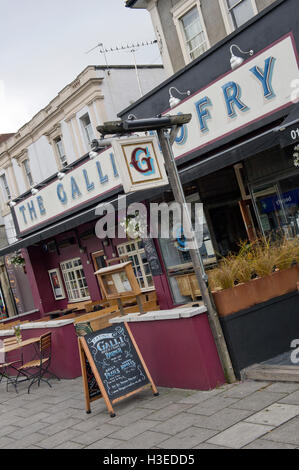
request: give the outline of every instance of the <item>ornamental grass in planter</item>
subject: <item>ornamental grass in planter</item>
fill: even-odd
[[[296,240],[288,240],[284,239],[279,242],[272,242],[267,238],[260,238],[253,243],[246,242],[240,243],[240,250],[238,254],[229,256],[222,259],[217,267],[208,273],[209,281],[209,286],[212,292],[217,310],[220,316],[225,316],[250,307],[254,305],[296,290],[296,285],[299,280],[299,242]]]

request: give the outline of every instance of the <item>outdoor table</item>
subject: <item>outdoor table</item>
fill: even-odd
[[[0,348],[0,354],[5,354],[22,348],[29,345],[34,344],[34,345],[40,341],[40,337],[36,337],[21,341],[12,345],[4,345],[4,347]],[[26,377],[27,378],[19,382],[23,382],[29,379],[28,378],[22,371],[21,371],[17,368],[12,365],[10,367],[19,373]],[[15,386],[16,392],[17,390],[16,385],[16,381],[12,382],[11,377],[6,375],[7,374],[3,374],[4,377],[11,381],[11,382]]]

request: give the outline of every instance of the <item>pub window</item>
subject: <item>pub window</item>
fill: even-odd
[[[23,164],[24,173],[28,184],[29,184],[30,187],[34,185],[34,183],[30,167],[29,160],[27,159],[25,159],[22,164]]]
[[[88,287],[83,268],[81,258],[75,258],[61,263],[61,268],[69,301],[81,301],[90,299]]]
[[[1,185],[4,197],[6,201],[10,199],[11,199],[11,193],[8,184],[7,179],[5,174],[4,174],[0,176]]]
[[[81,117],[80,120],[84,133],[84,136],[89,146],[94,137],[94,135],[90,119],[88,113]]]
[[[225,6],[231,25],[231,29],[234,30],[241,26],[253,17],[257,13],[257,9],[255,4],[255,0],[225,0]]]
[[[60,163],[62,167],[64,167],[68,165],[67,158],[65,154],[64,146],[62,141],[61,137],[57,137],[59,138],[55,139],[55,144],[57,152],[59,159],[59,163]]]
[[[209,47],[206,34],[203,23],[203,20],[199,13],[197,6],[195,6],[189,10],[189,11],[179,18],[180,24],[184,34],[184,38],[187,52],[191,61],[196,58],[206,51]]]
[[[149,290],[154,288],[153,280],[148,261],[143,246],[142,240],[135,240],[137,241],[132,241],[117,246],[119,257],[121,262],[131,261],[135,276],[139,284],[140,288],[144,291]]]

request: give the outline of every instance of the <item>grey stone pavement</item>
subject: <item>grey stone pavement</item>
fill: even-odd
[[[47,384],[32,387],[32,391],[28,396],[26,384],[20,384],[18,395],[12,388],[6,393],[6,383],[0,383],[0,449],[75,449],[79,448],[96,449],[199,449],[241,448],[250,449],[286,449],[299,448],[299,383],[265,382],[246,381],[223,386],[210,391],[196,391],[177,389],[159,388],[160,396],[154,397],[149,389],[122,402],[115,406],[116,418],[111,418],[102,399],[91,403],[92,411],[89,415],[85,413],[82,382],[79,378],[74,380],[51,381],[53,388],[49,388]]]

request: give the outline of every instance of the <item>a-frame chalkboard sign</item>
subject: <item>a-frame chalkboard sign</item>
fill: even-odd
[[[140,352],[130,329],[127,323],[123,323],[114,325],[110,327],[93,332],[78,338],[85,397],[86,408],[86,412],[90,413],[90,403],[99,398],[103,397],[111,417],[115,416],[113,405],[118,402],[151,386],[154,396],[160,395],[159,394]]]

